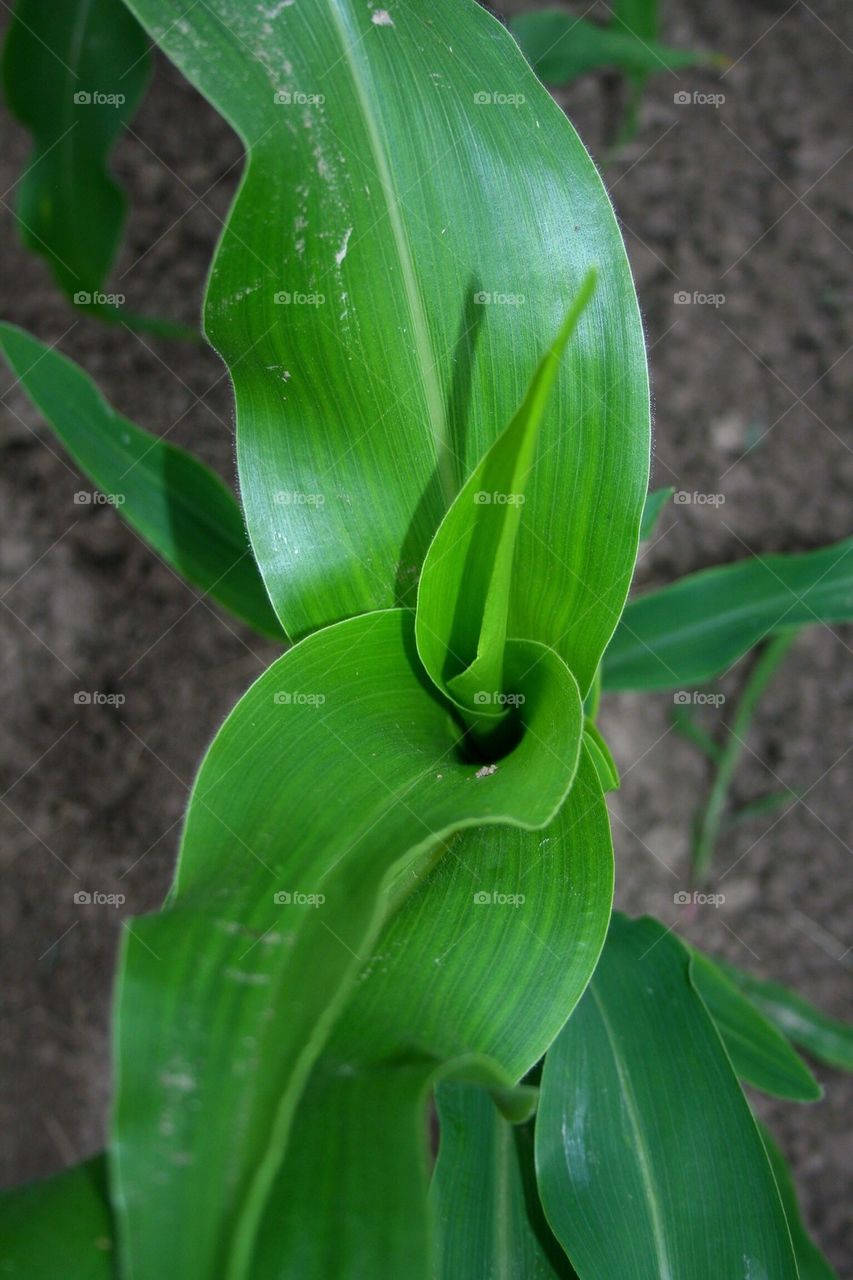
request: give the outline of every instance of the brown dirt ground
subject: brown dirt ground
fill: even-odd
[[[849,534],[853,456],[846,410],[850,387],[850,161],[845,129],[853,24],[847,0],[669,2],[669,40],[724,52],[734,63],[722,79],[710,70],[658,76],[646,90],[638,136],[604,170],[628,243],[648,332],[656,407],[656,483],[725,496],[725,505],[669,507],[639,569],[640,587],[753,552],[809,549]],[[188,782],[215,726],[275,651],[191,592],[105,507],[74,505],[82,485],[18,389],[10,392],[2,427],[2,703],[2,853],[7,885],[0,908],[5,947],[2,1121],[4,1182],[49,1172],[99,1147],[108,1096],[108,1001],[120,919],[157,906],[167,886]],[[672,898],[685,881],[691,815],[707,779],[707,766],[668,726],[672,695],[607,699],[603,723],[625,777],[613,807],[620,904],[632,912],[649,911],[737,963],[794,985],[837,1016],[849,1016],[853,897],[849,867],[850,632],[816,626],[803,634],[759,711],[734,793],[742,802],[781,782],[808,791],[789,811],[740,828],[727,838],[717,860],[725,905],[680,922]],[[195,322],[208,263],[238,177],[241,149],[224,124],[162,59],[153,86],[114,159],[133,209],[115,281],[133,310]],[[193,449],[225,476],[232,474],[231,396],[218,358],[208,350],[143,338],[72,316],[39,262],[19,248],[11,215],[4,209],[4,315],[78,359],[125,414]],[[808,1220],[840,1272],[850,1274],[853,1246],[847,1127],[853,1108],[853,1084],[837,1073],[818,1067],[827,1097],[813,1108],[761,1104],[794,1164]],[[612,89],[592,77],[560,96],[592,152],[603,159],[602,123],[612,106]],[[2,189],[13,185],[27,159],[27,139],[7,118]],[[127,896],[122,911],[73,904],[80,887]],[[74,705],[80,688],[124,694],[122,708]],[[677,291],[726,294],[723,306],[676,305]],[[723,106],[673,103],[678,90],[726,94]],[[720,685],[730,698],[743,681],[744,663]],[[713,730],[726,707],[705,717]]]

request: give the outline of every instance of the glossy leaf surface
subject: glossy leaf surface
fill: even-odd
[[[248,527],[265,582],[288,634],[297,637],[342,617],[397,603],[412,603],[425,551],[451,499],[513,415],[591,265],[600,268],[600,284],[563,364],[528,491],[516,555],[528,589],[513,602],[508,633],[536,639],[547,624],[584,689],[619,615],[633,565],[649,462],[648,397],[642,334],[624,250],[601,180],[566,118],[531,72],[510,35],[473,0],[434,0],[427,13],[413,0],[374,10],[360,0],[251,5],[211,0],[185,16],[183,0],[131,0],[131,7],[162,48],[236,129],[249,150],[248,168],[214,264],[205,307],[205,330],[231,369],[237,401],[238,456]],[[569,512],[552,538],[555,511]]]
[[[762,1276],[793,1280],[797,1273],[783,1211],[762,1142],[716,1030],[689,977],[689,954],[663,926],[649,919],[632,922],[615,914],[607,942],[588,990],[545,1059],[536,1129],[538,1182],[547,1217],[582,1280],[611,1280],[615,1276],[631,1276],[633,1280],[718,1280],[722,1277]]]
[[[440,1130],[440,1146],[431,1189],[438,1225],[439,1254],[436,1276],[439,1280],[490,1280],[509,1272],[517,1280],[555,1280],[556,1275],[530,1223],[515,1131],[498,1110],[486,1091],[473,1085],[450,1083],[442,1085],[437,1092],[437,1107]]]
[[[504,658],[508,621],[514,600],[526,592],[529,584],[515,564],[516,546],[521,527],[528,480],[534,465],[538,438],[563,355],[596,285],[592,271],[586,278],[556,338],[540,362],[523,401],[512,420],[476,467],[454,500],[429,547],[419,586],[416,631],[419,655],[436,686],[443,689],[469,717],[485,722],[499,720],[508,713],[505,698],[513,692],[504,686]],[[551,640],[547,627],[540,625],[532,638]]]
[[[389,901],[400,901],[453,830],[497,822],[528,830],[550,823],[573,780],[577,755],[562,756],[563,742],[580,739],[581,708],[577,685],[559,658],[538,646],[515,641],[506,652],[525,695],[523,737],[514,752],[494,768],[479,768],[458,755],[458,731],[416,664],[411,614],[393,611],[350,621],[312,636],[273,665],[237,705],[212,746],[194,788],[176,882],[166,911],[133,923],[126,948],[118,1007],[118,1100],[113,1155],[126,1253],[139,1280],[179,1264],[184,1276],[208,1276],[217,1255],[229,1258],[228,1276],[248,1275],[256,1230],[284,1151],[296,1100],[383,923]],[[595,963],[612,886],[607,840],[602,871],[588,871],[595,893],[582,896],[577,878],[535,905],[567,937],[579,934],[578,958],[551,991],[549,1017],[537,1011],[533,1044],[516,1017],[507,1035],[521,1038],[522,1070],[536,1060],[578,996]],[[602,848],[567,842],[566,855],[584,865],[601,861]],[[381,1018],[357,1024],[373,1028],[361,1054],[380,1054]],[[576,915],[554,914],[561,893],[579,894]],[[435,946],[432,928],[441,918],[431,906],[421,935],[424,946]],[[188,1206],[202,1201],[210,1210],[184,1229]],[[448,1042],[453,1004],[441,1010],[440,1035]],[[412,1007],[414,984],[399,977],[398,995]],[[481,916],[484,928],[506,927],[499,913]],[[480,1033],[494,1040],[504,1022],[493,1018]],[[476,903],[469,881],[464,896],[469,920]],[[394,1019],[388,1050],[399,1047],[399,1020]],[[502,1007],[500,985],[489,992],[490,1007]],[[428,1028],[423,1015],[414,1034],[422,1043]],[[419,944],[414,930],[407,936],[407,956]],[[157,1234],[145,1229],[152,1219],[162,1224]],[[472,996],[461,991],[463,1013]],[[230,785],[237,770],[245,785]]]
[[[265,1215],[261,1236],[265,1257],[279,1256],[280,1275],[321,1280],[339,1276],[355,1280],[362,1274],[394,1276],[407,1256],[406,1273],[427,1280],[432,1276],[430,1249],[423,1249],[427,1205],[416,1192],[423,1173],[424,1112],[422,1075],[420,1090],[410,1074],[414,1051],[439,1065],[423,1068],[431,1080],[442,1078],[475,1053],[510,1079],[520,1079],[543,1054],[584,990],[604,940],[612,891],[612,858],[606,810],[590,761],[582,756],[575,783],[558,816],[542,831],[530,832],[503,826],[458,835],[386,926],[300,1100],[287,1153]],[[330,1221],[346,1223],[360,1247],[344,1251],[323,1227]],[[398,1193],[409,1186],[408,1209],[399,1211]],[[406,892],[407,875],[392,898]]]

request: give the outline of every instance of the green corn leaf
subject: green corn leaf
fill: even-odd
[[[517,1280],[555,1280],[555,1273],[533,1229],[528,1214],[515,1130],[501,1115],[486,1091],[471,1084],[445,1083],[437,1091],[437,1108],[440,1127],[440,1145],[431,1190],[438,1226],[438,1251],[437,1280],[491,1280],[498,1275],[511,1275]]]
[[[595,724],[591,720],[586,719],[584,728],[585,742],[596,768],[602,787],[605,792],[616,790],[620,787],[620,779],[618,770],[605,740]]]
[[[711,959],[694,949],[692,953],[691,977],[716,1025],[728,1052],[735,1070],[740,1078],[769,1094],[801,1102],[814,1101],[822,1097],[822,1090],[807,1066],[791,1047],[789,1042]]]
[[[660,590],[643,595],[628,604],[603,661],[603,685],[609,690],[668,689],[700,684],[717,677],[762,639],[784,629],[812,623],[837,623],[853,619],[853,539],[846,540],[805,554],[761,557],[694,573]]]
[[[722,830],[732,830],[758,817],[767,816],[791,804],[802,796],[803,789],[791,788],[768,793],[746,804],[726,815],[722,824]]]
[[[479,768],[458,754],[458,732],[415,661],[412,616],[388,610],[318,632],[278,660],[244,696],[214,740],[193,790],[175,883],[165,912],[133,922],[126,938],[117,1007],[117,1098],[112,1152],[124,1262],[140,1280],[177,1270],[189,1280],[226,1275],[232,1280],[249,1275],[258,1226],[287,1143],[295,1103],[383,923],[386,906],[410,892],[452,831],[499,822],[530,832],[552,821],[575,776],[583,724],[578,687],[560,658],[541,646],[515,640],[506,651],[511,674],[525,694],[523,735],[516,749],[495,767]],[[579,960],[566,965],[568,948],[556,952],[568,976],[547,995],[552,1012],[536,1018],[535,1043],[525,1042],[517,1079],[541,1054],[579,994],[595,963],[612,886],[607,865],[591,877],[598,887],[590,903],[579,899],[575,911],[553,916],[555,893],[538,905],[567,938],[580,933]],[[379,1054],[381,1019],[357,1021],[361,1054]],[[470,881],[466,886],[468,914],[492,928],[488,911],[478,917]],[[540,836],[523,843],[527,863],[533,863]],[[583,874],[554,891],[577,893]],[[600,860],[600,844],[573,856]],[[452,1002],[447,1000],[440,1023],[446,1036]],[[495,1056],[503,1067],[515,1065],[506,1051]],[[399,989],[412,1008],[412,983]],[[426,1036],[424,1015],[412,1037]],[[400,1048],[397,1019],[390,1044]],[[518,970],[516,947],[506,951]],[[234,788],[235,775],[252,785]],[[201,1202],[206,1214],[190,1213]]]
[[[115,1276],[113,1227],[108,1197],[106,1162],[100,1155],[50,1178],[0,1192],[0,1274],[19,1280],[55,1280],[62,1275],[74,1280],[111,1280]]]
[[[792,1239],[800,1280],[838,1280],[837,1274],[811,1238],[803,1221],[792,1176],[786,1160],[767,1127],[759,1120],[757,1124],[771,1165],[785,1212]]]
[[[646,499],[641,522],[640,533],[640,541],[647,540],[653,535],[661,514],[664,508],[674,492],[674,487],[668,486],[648,493]]]
[[[281,1194],[273,1197],[269,1216],[252,1260],[252,1280],[298,1280],[303,1277],[343,1277],[433,1275],[424,1268],[433,1250],[433,1225],[428,1208],[429,1169],[426,1106],[429,1092],[441,1078],[458,1078],[483,1085],[502,1083],[500,1073],[484,1060],[462,1060],[443,1064],[410,1055],[365,1073],[351,1064],[327,1063],[325,1071],[315,1071],[297,1122],[308,1140],[292,1142],[292,1157],[281,1180]],[[334,1127],[346,1137],[336,1164],[328,1163],[327,1133]],[[487,1104],[496,1109],[486,1093]]]
[[[86,476],[105,494],[114,507],[171,567],[263,634],[280,640],[284,638],[254,562],[237,502],[218,477],[187,452],[160,439],[121,416],[104,399],[93,382],[78,366],[18,328],[0,323],[0,349],[14,375]]]
[[[505,698],[514,694],[504,684],[504,653],[512,597],[528,590],[530,584],[512,573],[529,478],[534,465],[537,441],[563,354],[595,289],[595,273],[588,273],[558,335],[538,366],[524,399],[508,426],[474,469],[450,507],[428,550],[420,581],[416,632],[419,655],[435,684],[449,695],[475,724],[499,721],[508,713]],[[542,638],[540,626],[533,638]]]
[[[719,959],[716,963],[782,1033],[817,1060],[844,1071],[853,1072],[853,1024],[830,1017],[797,993],[779,984],[763,980]]]
[[[727,804],[729,790],[740,758],[744,750],[751,722],[763,694],[797,637],[798,628],[781,630],[762,646],[727,722],[708,795],[696,817],[691,852],[694,877],[699,883],[708,878]]]
[[[546,1057],[536,1124],[536,1154],[539,1185],[546,1215],[582,1280],[608,1280],[627,1275],[634,1280],[710,1280],[754,1274],[781,1280],[798,1275],[785,1218],[763,1145],[713,1022],[690,982],[688,952],[660,923],[646,919],[633,923],[615,914],[602,957],[586,994]]]
[[[393,1057],[402,1040],[425,1046],[434,1057],[447,1058],[474,1053],[497,1061],[508,1076],[518,1081],[539,1061],[584,991],[606,938],[613,887],[613,860],[607,811],[592,760],[584,749],[568,796],[548,826],[532,833],[505,826],[455,836],[438,862],[417,874],[408,868],[391,887],[392,911],[334,1037],[342,1054],[368,1054],[377,1061]]]
[[[548,84],[563,86],[590,72],[608,69],[617,69],[633,77],[643,77],[665,71],[671,71],[711,61],[708,55],[698,51],[670,47],[650,37],[644,38],[618,23],[602,25],[561,10],[544,10],[519,15],[511,21],[510,28],[538,76]]]
[[[687,740],[697,747],[713,762],[719,763],[723,753],[722,748],[697,722],[685,704],[674,704],[671,715],[671,720],[674,728]]]
[[[461,1058],[475,1054],[492,1062],[509,1079],[521,1079],[545,1051],[582,993],[604,942],[612,893],[612,857],[606,809],[591,763],[584,752],[571,793],[556,818],[542,831],[531,833],[507,827],[465,833],[449,842],[446,854],[422,877],[405,876],[414,889],[389,919],[301,1097],[285,1159],[268,1200],[260,1235],[259,1254],[286,1259],[272,1275],[278,1280],[359,1280],[362,1275],[395,1277],[402,1273],[433,1280],[429,1251],[422,1248],[427,1206],[417,1190],[422,1172],[422,1146],[425,1124],[422,1096],[413,1085],[389,1124],[389,1098],[407,1086],[397,1067],[410,1063],[412,1045],[431,1056],[445,1078]],[[338,1253],[324,1224],[351,1222],[353,1249]],[[407,1211],[400,1213],[397,1184],[409,1186]],[[377,1136],[375,1144],[362,1140],[366,1132]],[[362,1188],[361,1199],[353,1200],[353,1188]]]
[[[97,301],[116,256],[126,213],[126,197],[106,168],[109,152],[135,112],[151,70],[147,37],[120,0],[19,0],[8,30],[3,62],[6,97],[11,111],[33,134],[33,154],[18,184],[17,214],[23,239],[29,248],[46,259],[61,289],[80,306],[97,312],[112,309]]]
[[[647,40],[656,38],[659,33],[659,13],[657,0],[615,0],[612,9],[615,23],[619,24],[639,37]]]
[[[249,152],[248,167],[212,269],[205,307],[205,331],[231,370],[236,395],[238,460],[248,528],[272,600],[288,634],[297,638],[336,619],[399,603],[412,604],[426,550],[451,500],[514,413],[590,267],[604,263],[596,294],[561,365],[516,546],[516,571],[527,588],[512,599],[508,633],[554,643],[585,690],[619,616],[635,558],[649,453],[648,393],[641,327],[624,249],[601,179],[564,115],[529,69],[511,36],[473,0],[433,0],[427,16],[418,0],[372,9],[362,0],[248,5],[235,0],[207,0],[186,13],[184,0],[130,0],[130,7],[162,48],[240,134]]]

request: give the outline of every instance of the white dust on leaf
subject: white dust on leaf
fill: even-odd
[[[351,225],[345,232],[340,247],[335,254],[335,261],[338,266],[342,264],[347,255],[349,243],[353,228]]]

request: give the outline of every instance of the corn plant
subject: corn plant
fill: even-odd
[[[125,194],[108,169],[109,152],[134,115],[150,75],[150,46],[142,29],[121,0],[54,0],[20,0],[11,18],[5,43],[2,70],[7,106],[32,135],[32,154],[17,186],[16,219],[24,243],[46,261],[60,289],[80,311],[103,320],[175,338],[193,338],[193,332],[167,321],[132,314],[125,306],[121,289],[107,291],[105,286],[119,249],[128,204]]]
[[[586,151],[505,30],[471,0],[397,1],[384,10],[357,0],[131,1],[135,19],[241,135],[247,167],[209,275],[203,331],[229,367],[236,404],[239,501],[199,461],[119,415],[79,367],[17,327],[0,325],[0,346],[11,371],[78,464],[167,562],[244,621],[288,648],[244,694],[209,745],[191,792],[172,886],[161,911],[127,922],[115,983],[113,1103],[107,1152],[54,1178],[0,1197],[5,1275],[201,1280],[552,1277],[718,1280],[832,1275],[803,1227],[782,1155],[754,1118],[741,1083],[793,1101],[814,1101],[821,1089],[792,1042],[829,1063],[851,1067],[851,1033],[798,998],[692,950],[657,921],[612,914],[613,859],[605,792],[618,785],[618,768],[596,723],[601,689],[678,689],[711,679],[762,640],[794,625],[853,616],[849,542],[798,557],[756,560],[696,575],[625,605],[638,548],[667,495],[647,495],[650,440],[646,362],[634,288],[610,203]]]
[[[658,0],[614,0],[613,6],[607,6],[608,21],[602,23],[588,19],[589,8],[579,13],[557,6],[522,13],[511,20],[510,28],[539,76],[549,85],[563,87],[592,72],[617,73],[623,77],[628,87],[623,119],[613,141],[617,144],[629,141],[636,134],[642,93],[648,78],[666,72],[677,77],[679,71],[696,66],[724,66],[727,60],[718,55],[661,43]]]

